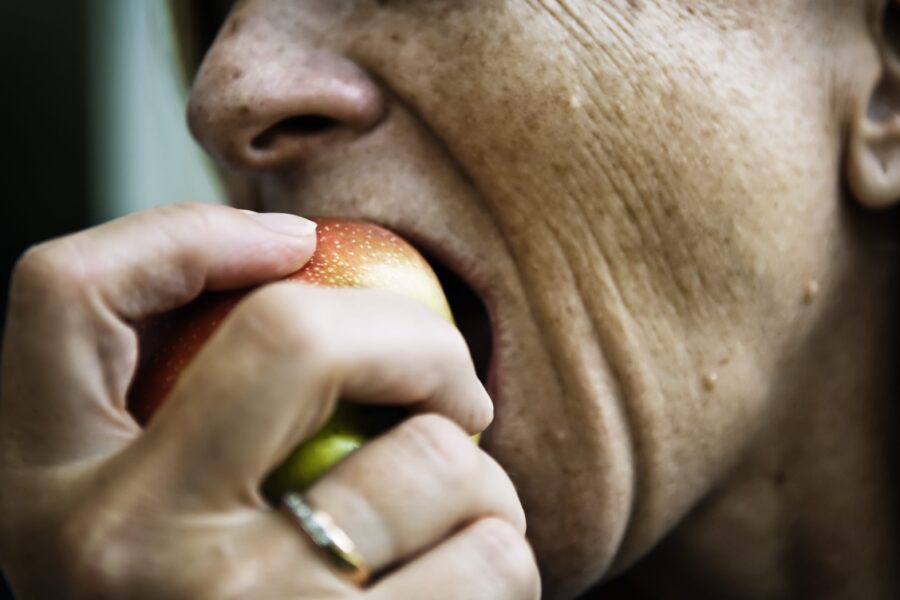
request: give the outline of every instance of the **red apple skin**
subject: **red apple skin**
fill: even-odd
[[[453,318],[436,276],[424,258],[407,242],[389,230],[368,222],[317,218],[317,251],[303,268],[285,279],[330,287],[360,287],[390,290],[422,301],[453,323]],[[193,359],[212,334],[250,289],[228,292],[208,292],[182,308],[150,320],[140,326],[140,360],[128,396],[129,409],[140,425],[146,425],[168,396],[182,371]],[[364,442],[397,423],[406,414],[402,409],[340,403],[335,415],[320,433],[300,445],[287,460],[270,474],[263,486],[264,494],[274,502],[287,490],[303,490],[329,468]]]

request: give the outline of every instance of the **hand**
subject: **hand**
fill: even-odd
[[[422,305],[384,292],[314,288],[293,282],[262,287],[237,308],[179,380],[168,402],[143,432],[125,410],[125,394],[136,362],[137,342],[132,323],[191,301],[203,290],[238,288],[280,278],[300,268],[312,253],[316,239],[299,218],[283,215],[256,215],[218,206],[186,204],[155,209],[38,246],[21,259],[13,278],[0,384],[0,562],[19,597],[276,598],[538,598],[539,581],[532,553],[524,537],[524,516],[512,485],[501,468],[466,437],[488,424],[492,410],[459,332]],[[306,494],[309,500],[332,515],[374,571],[392,569],[362,591],[337,575],[284,513],[265,504],[257,489],[267,472],[325,421],[339,397],[361,402],[406,404],[420,413],[356,453],[323,478]]]

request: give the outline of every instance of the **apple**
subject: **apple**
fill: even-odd
[[[286,278],[320,286],[374,288],[388,290],[420,300],[452,323],[453,317],[437,277],[425,259],[407,242],[389,230],[367,222],[317,218],[317,251],[302,269]],[[140,359],[128,396],[128,408],[140,424],[146,424],[168,395],[183,370],[230,312],[250,290],[246,289],[232,292],[209,292],[182,308],[144,323],[140,328]],[[262,489],[268,499],[275,502],[288,490],[302,491],[326,471],[365,442],[390,428],[408,414],[406,409],[339,402],[334,415],[318,433],[298,446],[284,462],[273,470],[264,481]]]

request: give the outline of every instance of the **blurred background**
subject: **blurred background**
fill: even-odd
[[[9,277],[16,258],[30,245],[163,202],[187,199],[221,202],[221,190],[207,161],[188,135],[184,118],[187,86],[182,73],[165,0],[58,0],[51,2],[5,2],[0,23],[0,58],[6,83],[0,104],[7,150],[5,190],[0,221],[0,332],[5,325]],[[10,597],[0,577],[0,598]]]
[[[181,69],[167,2],[160,0],[59,0],[55,2],[6,2],[0,24],[0,54],[6,79],[3,103],[8,147],[13,162],[6,167],[7,192],[2,207],[2,270],[4,314],[9,275],[16,257],[34,243],[160,203],[182,199],[221,201],[221,192],[209,163],[189,136],[184,119],[187,89]]]

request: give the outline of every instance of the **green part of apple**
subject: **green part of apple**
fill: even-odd
[[[317,435],[297,447],[286,460],[269,475],[263,487],[264,494],[269,501],[274,503],[287,492],[295,490],[302,491],[308,488],[334,465],[368,441],[364,436],[357,434],[326,433]]]
[[[309,488],[314,482],[347,456],[368,441],[387,431],[409,416],[409,412],[401,407],[376,406],[339,402],[333,415],[323,428],[310,438],[298,445],[284,461],[270,473],[264,482],[262,489],[265,496],[270,502],[278,502],[287,491],[303,491]]]
[[[339,402],[333,415],[326,425],[313,436],[297,446],[286,459],[267,476],[262,487],[263,496],[276,506],[285,494],[291,491],[305,491],[334,466],[371,439],[386,432],[409,416],[409,412],[401,407],[374,406]],[[478,445],[480,438],[479,433],[470,437]]]

